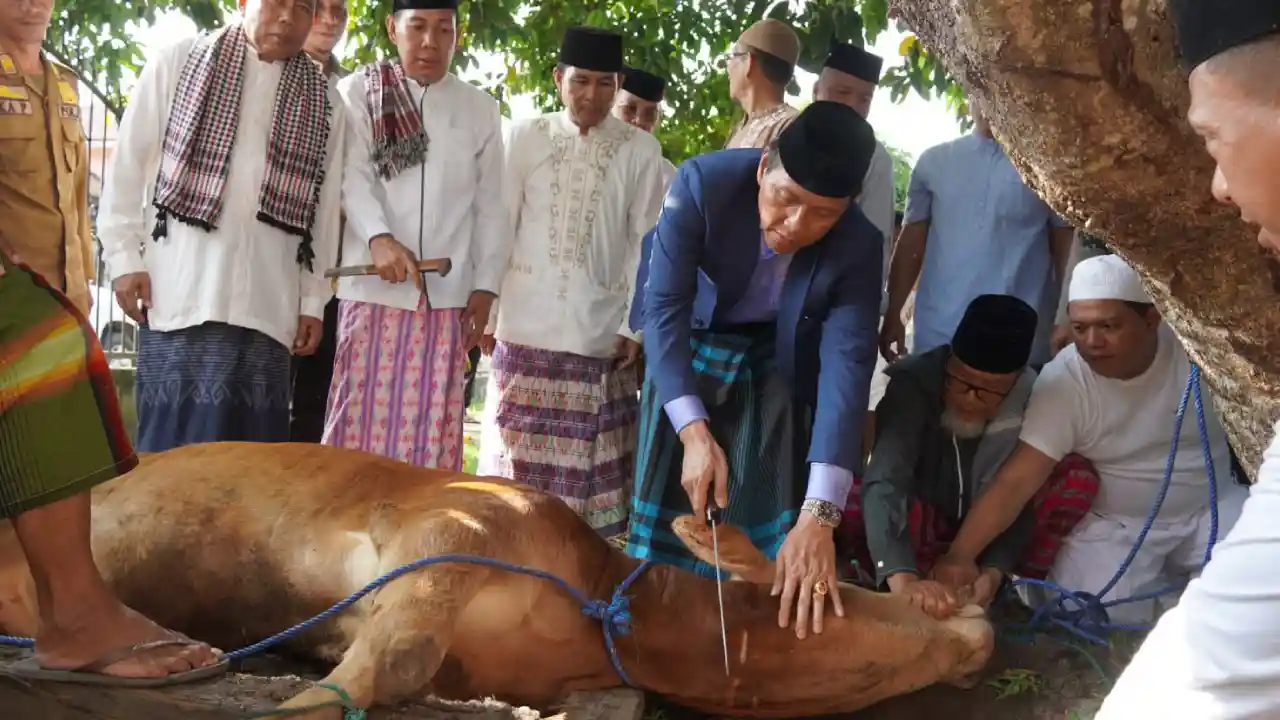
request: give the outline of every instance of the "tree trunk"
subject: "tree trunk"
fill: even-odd
[[[1234,448],[1252,474],[1271,438],[1280,392],[1280,311],[1277,307],[1277,280],[1256,241],[1256,232],[1210,196],[1214,164],[1184,119],[1189,100],[1185,73],[1178,62],[1174,29],[1160,0],[894,0],[894,11],[982,104],[997,136],[1024,178],[1050,205],[1080,227],[1105,236],[1109,245],[1140,269],[1157,304],[1209,379]]]

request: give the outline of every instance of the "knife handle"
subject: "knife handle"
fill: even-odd
[[[713,505],[707,505],[706,512],[707,520],[711,523],[716,524],[720,524],[723,514],[723,510],[717,506]]]
[[[325,272],[324,277],[333,278],[376,275],[378,271],[376,265],[365,265],[363,266],[350,266],[333,268]],[[441,258],[437,259],[425,259],[417,262],[417,270],[423,273],[432,272],[436,273],[441,277],[445,277],[451,272],[452,263],[450,258]]]

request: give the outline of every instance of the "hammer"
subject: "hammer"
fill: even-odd
[[[327,270],[324,274],[324,278],[334,278],[377,275],[378,271],[375,265],[338,267]],[[450,258],[441,258],[437,259],[425,259],[417,262],[417,269],[424,277],[426,273],[436,273],[441,277],[445,277],[451,272],[452,263]]]

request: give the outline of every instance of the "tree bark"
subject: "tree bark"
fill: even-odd
[[[894,0],[894,11],[982,104],[997,136],[1028,184],[1059,212],[1080,227],[1104,236],[1110,245],[1140,270],[1156,303],[1210,381],[1232,444],[1252,475],[1270,438],[1280,399],[1280,314],[1277,304],[1278,283],[1250,228],[1232,210],[1216,203],[1209,192],[1215,164],[1184,119],[1189,99],[1185,72],[1178,62],[1175,34],[1162,0]]]

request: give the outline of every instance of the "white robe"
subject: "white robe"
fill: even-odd
[[[1215,548],[1212,559],[1200,576],[1189,584],[1177,606],[1162,616],[1106,699],[1095,720],[1129,720],[1133,718],[1159,718],[1163,720],[1268,720],[1280,717],[1280,577],[1274,572],[1280,549],[1280,424],[1276,431],[1237,524]]]
[[[883,144],[877,141],[872,160],[864,179],[862,192],[858,199],[858,203],[864,214],[882,234],[884,243],[881,314],[886,311],[888,302],[887,289],[889,270],[893,246],[896,239],[892,235],[895,210],[895,191],[893,159]],[[887,364],[881,355],[877,353],[875,370],[869,392],[868,409],[873,411],[883,397],[888,385]],[[912,329],[908,323],[908,333]]]
[[[143,70],[119,129],[112,165],[106,179],[97,223],[109,277],[144,271],[150,274],[153,305],[148,315],[151,330],[174,331],[213,321],[260,331],[290,348],[294,342],[300,314],[321,319],[333,289],[322,274],[335,263],[338,249],[345,117],[331,83],[330,100],[333,108],[324,179],[313,228],[314,270],[308,271],[296,262],[299,238],[256,220],[260,190],[266,171],[267,149],[275,100],[284,64],[262,62],[251,47],[246,52],[240,117],[225,186],[224,205],[217,229],[208,232],[169,218],[167,237],[152,242],[155,214],[151,206],[165,132],[183,67],[197,38],[189,38],[160,50]]]
[[[507,146],[507,197],[516,241],[495,308],[496,324],[491,329],[498,341],[592,357],[610,357],[618,334],[635,339],[627,324],[643,234],[655,225],[663,199],[662,154],[656,138],[610,116],[584,136],[563,111],[513,124]]]
[[[509,258],[512,235],[503,189],[503,147],[500,109],[497,101],[482,90],[451,75],[425,89],[413,80],[407,82],[411,99],[418,108],[429,142],[426,161],[386,181],[377,176],[371,160],[372,130],[363,71],[344,78],[339,87],[350,125],[343,190],[348,226],[342,251],[345,265],[371,265],[370,239],[388,233],[422,259],[451,258],[453,270],[445,277],[428,273],[425,284],[432,309],[463,308],[474,290],[497,292]],[[337,292],[340,299],[374,303],[410,311],[418,307],[421,295],[412,283],[390,284],[375,276],[342,278]]]

